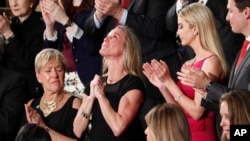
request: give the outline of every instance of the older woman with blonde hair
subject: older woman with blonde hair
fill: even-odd
[[[81,104],[81,100],[70,93],[64,90],[64,79],[65,75],[66,63],[65,59],[62,53],[55,49],[44,49],[38,53],[35,59],[35,66],[36,76],[39,83],[43,86],[44,92],[43,96],[39,98],[32,99],[25,105],[26,117],[28,123],[32,123],[42,127],[47,130],[53,141],[58,140],[69,141],[76,140],[80,140],[81,136],[78,137],[75,135],[73,123],[74,119]]]

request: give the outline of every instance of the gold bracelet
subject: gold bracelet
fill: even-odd
[[[181,96],[184,96],[182,94],[178,96],[173,99],[178,102],[180,100]]]
[[[82,110],[81,114],[83,117],[89,120],[92,120],[92,114],[90,113],[91,114],[87,114],[83,111]]]

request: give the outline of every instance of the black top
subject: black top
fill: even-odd
[[[77,139],[78,138],[74,135],[73,128],[73,122],[75,117],[77,113],[77,109],[72,108],[73,102],[76,97],[72,96],[71,96],[60,110],[52,112],[51,114],[46,117],[43,116],[43,113],[40,108],[40,102],[41,98],[34,99],[31,104],[31,107],[37,110],[38,113],[40,114],[44,121],[45,125],[54,130],[66,136]]]
[[[24,110],[24,106],[23,106],[26,100],[27,100],[24,94],[26,91],[25,87],[27,85],[25,77],[19,73],[3,68],[0,65],[0,116],[0,140],[3,141],[12,141],[14,140],[20,125],[23,113],[25,112]]]
[[[43,46],[43,33],[45,29],[45,25],[42,19],[42,17],[41,13],[35,12],[33,12],[26,20],[21,23],[20,22],[17,16],[12,19],[11,29],[13,32],[15,36],[5,47],[4,54],[2,62],[4,66],[12,70],[25,74],[29,81],[29,88],[27,92],[25,93],[29,93],[29,99],[41,97],[43,90],[41,86],[38,82],[36,78],[35,73],[34,62],[36,54],[42,50]]]
[[[98,101],[95,101],[92,112],[93,112],[93,118],[91,122],[92,126],[92,128],[90,131],[90,141],[138,141],[142,140],[144,136],[144,132],[138,118],[138,116],[136,116],[134,120],[128,128],[121,136],[117,137],[115,137],[111,129],[107,123],[106,122],[102,114]],[[127,92],[133,89],[137,89],[142,91],[144,94],[144,86],[142,81],[139,77],[131,75],[126,75],[126,76],[116,83],[114,84],[107,84],[105,88],[105,94],[110,103],[112,107],[115,111],[118,111],[118,108],[121,97]],[[102,79],[105,83],[106,81],[106,77]],[[90,91],[89,90],[89,85],[87,89],[86,87],[86,91]],[[89,92],[85,93],[89,94]]]

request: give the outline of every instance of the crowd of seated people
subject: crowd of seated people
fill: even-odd
[[[98,141],[103,139],[112,140],[135,140],[162,141],[173,136],[176,129],[180,134],[185,130],[191,133],[181,135],[179,140],[187,141],[206,140],[194,132],[195,124],[204,119],[213,122],[217,120],[217,128],[211,126],[211,131],[208,139],[226,141],[230,140],[230,125],[250,124],[249,117],[250,91],[249,80],[250,70],[249,51],[243,56],[244,49],[241,37],[245,38],[245,43],[250,40],[250,0],[241,1],[235,0],[220,0],[217,5],[211,0],[185,0],[159,1],[158,3],[153,0],[131,0],[127,6],[123,5],[125,0],[39,0],[0,0],[0,81],[1,85],[0,92],[0,136],[3,141],[27,140],[25,136],[32,136],[38,132],[44,140],[83,140]],[[178,48],[175,39],[178,34],[182,46],[189,46],[195,53],[193,58],[187,61],[181,62],[183,66],[179,68],[181,60],[178,60]],[[210,9],[208,19],[215,17],[215,22],[206,22],[206,27],[200,27],[198,22],[205,22],[204,15],[199,20],[197,15],[206,13]],[[178,118],[183,120],[185,127],[181,128],[177,123],[173,125]],[[163,139],[157,139],[156,132],[161,134]],[[154,127],[155,123],[161,125],[161,129]],[[80,87],[74,83],[68,84],[79,80]],[[165,120],[161,117],[159,113],[166,115]],[[208,28],[212,29],[207,32],[201,32]],[[192,13],[192,7],[196,8],[196,12]],[[78,72],[74,76],[68,72]],[[72,70],[67,69],[69,65],[73,66]],[[212,32],[212,37],[205,37]],[[221,115],[216,120],[215,114]],[[80,98],[73,94],[81,94]],[[69,87],[74,89],[69,92]],[[218,7],[223,8],[219,12]],[[104,133],[102,128],[107,129]]]

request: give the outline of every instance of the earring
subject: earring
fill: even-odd
[[[33,8],[33,4],[30,4],[30,8]]]

